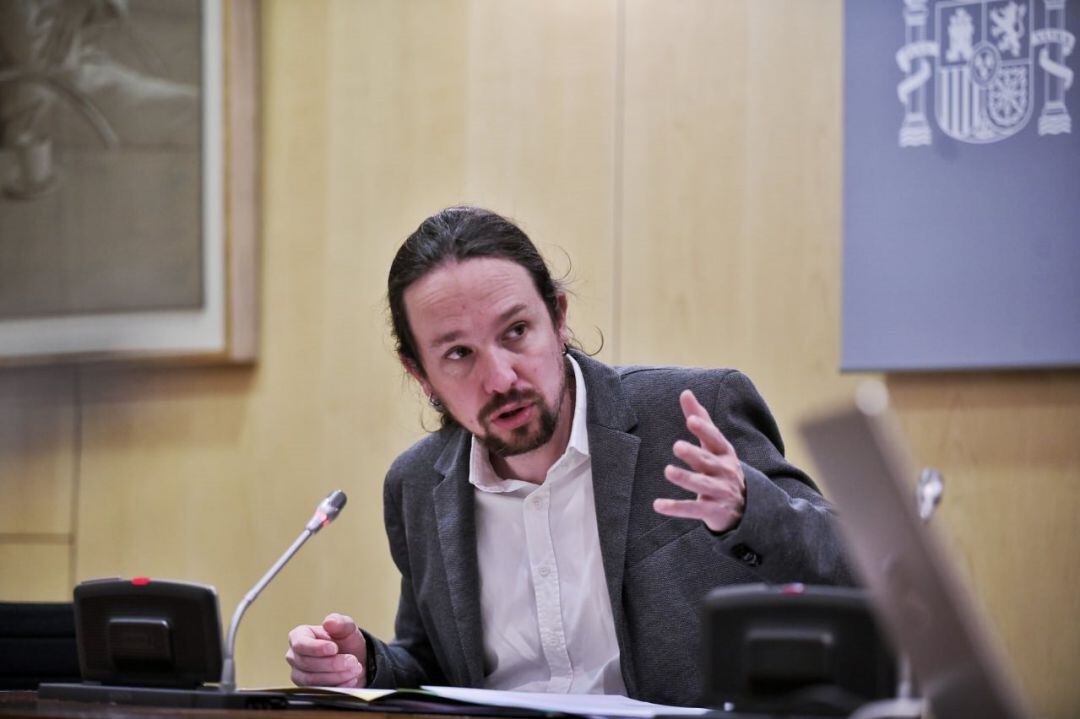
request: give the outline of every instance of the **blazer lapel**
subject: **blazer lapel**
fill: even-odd
[[[587,421],[597,523],[606,580],[620,653],[622,671],[627,690],[632,696],[636,690],[626,617],[623,605],[623,580],[630,509],[640,438],[628,432],[637,424],[636,416],[622,390],[620,377],[614,369],[574,352],[586,384],[588,408]]]
[[[444,476],[432,491],[440,550],[445,570],[450,602],[461,648],[465,677],[454,677],[466,686],[481,686],[484,677],[482,636],[473,489],[468,480],[470,437],[468,432],[461,430],[455,439],[450,441],[435,464],[435,469]]]

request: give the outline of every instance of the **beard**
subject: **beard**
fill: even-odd
[[[539,448],[551,440],[558,425],[565,402],[568,387],[572,382],[572,369],[567,361],[564,375],[557,397],[557,404],[554,408],[535,390],[516,390],[494,397],[479,413],[483,434],[478,437],[492,454],[499,457],[508,457],[523,454]],[[490,418],[497,415],[503,407],[523,401],[532,403],[538,413],[536,420],[511,430],[508,437],[501,437],[494,434],[489,422]]]

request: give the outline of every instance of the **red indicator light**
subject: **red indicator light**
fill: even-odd
[[[787,584],[781,587],[781,593],[787,595],[797,595],[805,593],[805,585],[801,583],[790,583],[792,584]]]
[[[136,577],[131,580],[132,584],[136,586],[147,586],[150,582],[150,577],[141,576],[140,577]]]

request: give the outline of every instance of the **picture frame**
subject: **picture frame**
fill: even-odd
[[[0,366],[33,365],[72,362],[139,362],[197,364],[242,364],[256,362],[258,351],[258,283],[259,195],[258,0],[200,0],[198,21],[201,25],[199,47],[191,51],[201,53],[198,105],[201,128],[197,135],[201,188],[195,189],[198,228],[189,234],[199,237],[189,265],[197,263],[188,290],[196,297],[189,307],[124,307],[119,311],[70,312],[50,315],[0,316]],[[30,282],[34,279],[19,275],[18,282]],[[0,197],[0,213],[4,212],[5,197]]]

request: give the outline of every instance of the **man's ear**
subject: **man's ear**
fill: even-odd
[[[399,354],[399,359],[409,375],[419,383],[423,391],[429,398],[433,396],[433,390],[422,370],[412,359],[408,358],[402,354]]]
[[[562,345],[567,345],[570,340],[570,335],[567,322],[567,318],[568,300],[565,292],[560,292],[556,295],[557,313],[556,330]]]

